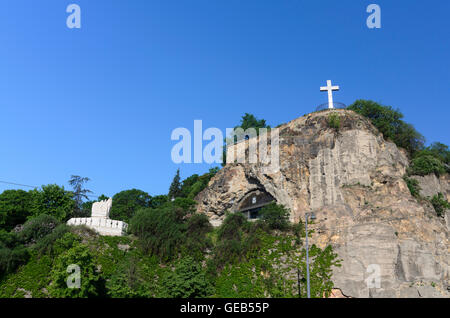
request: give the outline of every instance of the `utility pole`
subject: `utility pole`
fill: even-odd
[[[311,298],[310,295],[310,283],[309,264],[309,255],[308,236],[308,218],[312,218],[310,219],[313,220],[316,218],[314,213],[312,212],[310,213],[306,213],[305,216],[306,222],[305,222],[306,242],[306,261],[307,281],[307,298]]]

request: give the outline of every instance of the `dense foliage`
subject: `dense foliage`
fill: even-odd
[[[339,115],[336,113],[330,113],[328,117],[328,126],[331,128],[337,130],[335,131],[339,131],[341,124]]]
[[[373,125],[383,134],[384,138],[391,140],[398,146],[407,150],[411,157],[418,151],[422,149],[425,141],[423,136],[418,132],[415,129],[412,125],[402,121],[403,115],[398,109],[394,109],[390,106],[384,106],[378,103],[368,100],[357,100],[346,109],[352,110],[370,119]]]
[[[132,189],[119,192],[113,196],[113,202],[112,207],[110,211],[110,217],[113,219],[119,220],[127,222],[131,219],[136,211],[141,208],[147,208],[152,206],[152,197],[147,193],[141,190]]]
[[[4,229],[8,231],[12,230],[15,226],[19,224],[23,224],[30,215],[31,199],[31,193],[21,190],[7,190],[0,194],[0,229]]]
[[[444,197],[442,193],[438,193],[440,194],[433,196],[433,197],[430,201],[434,208],[438,216],[443,216],[444,212],[448,209],[450,209],[450,204]]]

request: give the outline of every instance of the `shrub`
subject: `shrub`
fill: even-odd
[[[0,247],[0,278],[4,277],[5,275],[14,271],[21,265],[26,263],[29,258],[29,253],[27,249],[23,246],[19,246],[12,248]]]
[[[448,209],[450,209],[450,204],[444,197],[442,193],[438,193],[440,194],[433,196],[433,197],[430,201],[434,208],[438,216],[443,216],[445,211]]]
[[[156,275],[152,277],[147,277],[141,265],[142,262],[138,256],[139,255],[131,255],[119,263],[119,264],[109,280],[107,281],[106,285],[107,291],[109,296],[117,298],[147,298],[155,296],[153,293],[155,288]]]
[[[408,172],[411,175],[419,175],[423,176],[434,173],[438,177],[446,172],[445,166],[443,164],[440,160],[430,155],[424,155],[416,158],[412,160]]]
[[[205,273],[202,269],[201,265],[195,261],[192,257],[186,257],[179,260],[175,265],[175,269],[162,277],[161,282],[161,297],[178,298],[198,298],[210,296],[213,292],[212,284],[208,280]]]
[[[260,210],[261,221],[270,229],[275,230],[285,230],[289,228],[289,217],[290,213],[288,209],[281,205],[274,203],[270,203],[272,204],[267,205]]]
[[[328,126],[331,128],[337,130],[335,131],[339,131],[341,123],[340,124],[340,119],[339,115],[335,113],[330,113],[328,117]]]
[[[404,179],[410,191],[411,195],[412,195],[417,198],[420,197],[420,188],[419,183],[416,179],[405,177],[404,178]]]
[[[65,224],[61,224],[57,226],[52,232],[45,236],[39,239],[35,245],[33,246],[33,250],[35,250],[39,256],[44,254],[57,255],[62,252],[69,248],[71,248],[73,244],[66,244],[61,240],[65,237],[66,240],[71,239],[72,242],[79,238],[68,231],[70,231],[70,227]]]
[[[97,271],[93,256],[90,251],[88,246],[80,244],[76,244],[76,245],[58,256],[55,261],[54,265],[50,274],[52,283],[49,287],[49,292],[52,297],[63,298],[83,298],[97,296],[101,295],[103,288],[103,282],[100,275]],[[79,288],[69,288],[67,282],[76,283],[75,278],[72,280],[70,275],[76,275],[76,271],[71,273],[68,269],[70,265],[76,265],[79,269]]]
[[[151,208],[139,210],[130,222],[130,232],[138,236],[140,246],[146,254],[153,254],[159,256],[162,261],[168,261],[174,258],[177,254],[183,250],[183,247],[186,242],[187,222],[187,215],[192,214],[195,201],[179,198],[178,197],[175,201],[165,204],[158,208]]]
[[[187,224],[186,233],[185,252],[193,257],[197,260],[201,260],[203,258],[203,254],[206,249],[212,247],[212,242],[207,236],[208,233],[212,231],[212,227],[207,216],[203,214],[194,214],[188,219]]]
[[[31,219],[25,223],[23,228],[21,232],[19,233],[19,237],[24,241],[28,243],[36,243],[40,239],[49,234],[54,230],[59,223],[57,219],[52,216],[41,214]]]

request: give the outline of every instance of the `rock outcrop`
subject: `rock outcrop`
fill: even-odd
[[[227,164],[210,182],[209,186],[196,197],[199,212],[207,214],[214,226],[221,224],[225,211],[241,211],[243,202],[253,193],[264,193],[291,210],[291,221],[304,220],[305,213],[312,211],[318,216],[312,227],[315,231],[311,241],[321,247],[331,244],[342,260],[342,267],[335,268],[333,278],[336,287],[346,297],[449,297],[449,256],[448,229],[443,218],[437,217],[431,205],[424,201],[419,201],[412,197],[403,179],[408,163],[407,155],[392,143],[387,141],[367,119],[349,110],[332,110],[309,114],[280,126],[280,171],[267,172],[263,164]],[[340,119],[339,129],[329,127],[329,113],[336,113]],[[368,283],[379,269],[381,285],[373,287]],[[439,189],[449,189],[449,178],[439,179]]]

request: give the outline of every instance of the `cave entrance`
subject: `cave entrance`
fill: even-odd
[[[249,193],[244,196],[239,205],[237,211],[243,213],[248,219],[253,220],[260,218],[260,214],[259,213],[262,208],[267,205],[273,202],[276,202],[275,198],[267,192],[263,190],[256,190]]]

